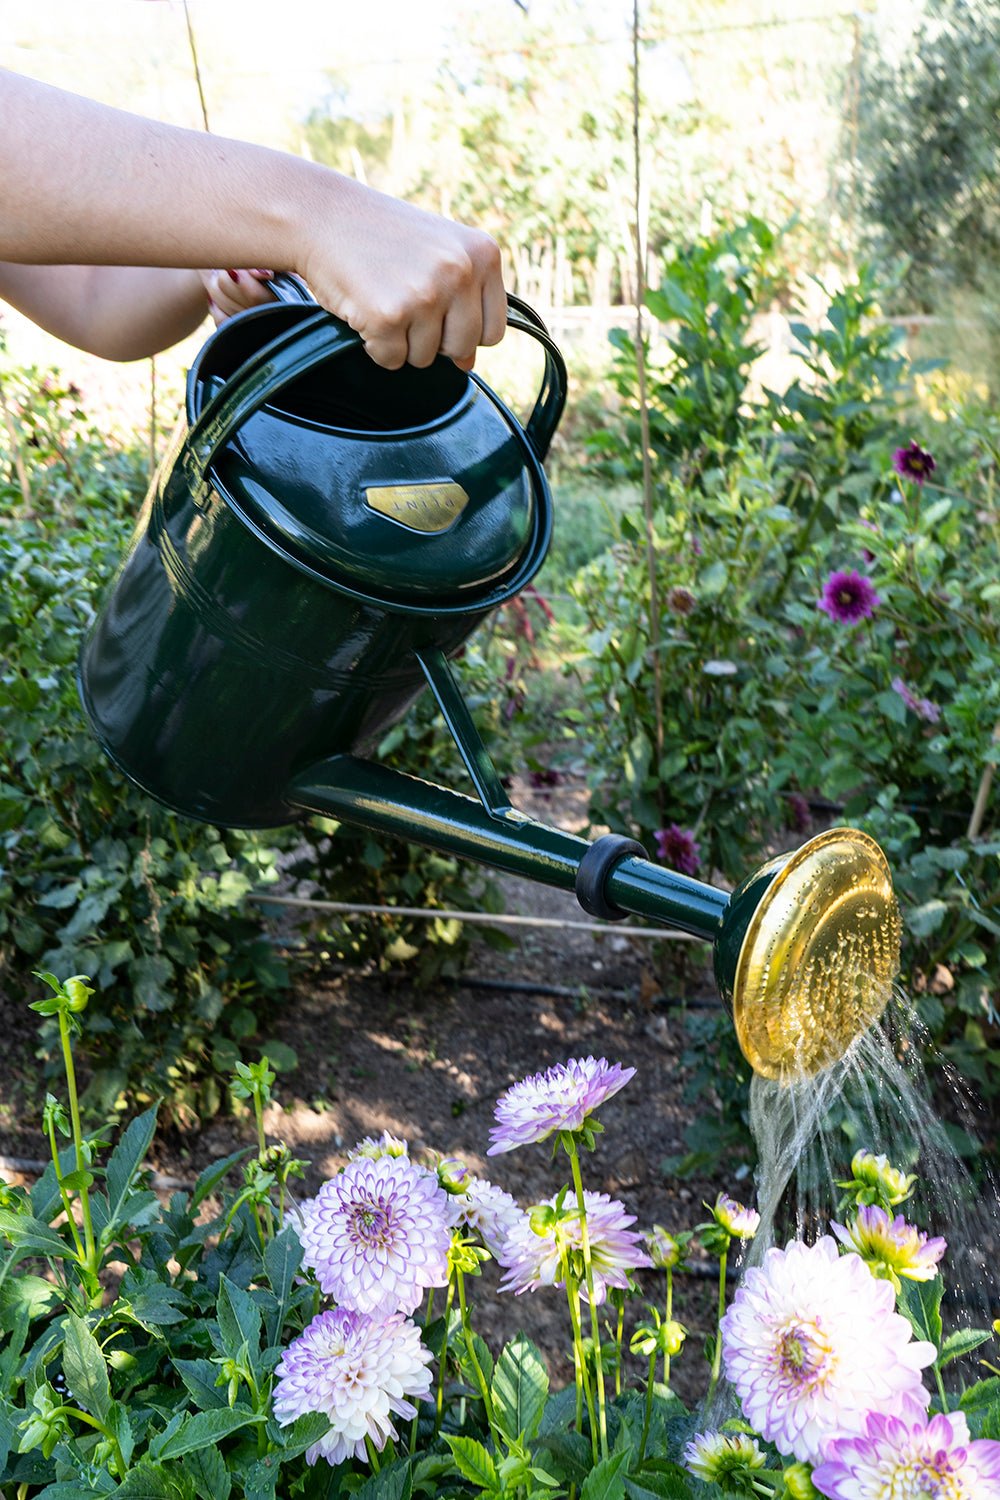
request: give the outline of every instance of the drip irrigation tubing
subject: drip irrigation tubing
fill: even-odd
[[[332,901],[315,898],[280,896],[255,891],[245,898],[255,904],[298,907],[347,916],[401,916],[425,919],[456,920],[473,925],[512,926],[565,929],[599,935],[617,934],[623,936],[655,940],[674,939],[707,944],[707,939],[673,929],[636,927],[615,923],[593,923],[572,919],[537,917],[524,914],[475,912],[444,908],[437,909]]]

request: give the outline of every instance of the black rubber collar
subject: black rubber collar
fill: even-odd
[[[580,861],[575,882],[576,896],[582,908],[589,914],[604,920],[619,921],[630,915],[609,901],[605,893],[606,882],[613,871],[624,859],[636,857],[647,858],[647,852],[641,844],[624,836],[609,834],[600,837],[593,842]]]

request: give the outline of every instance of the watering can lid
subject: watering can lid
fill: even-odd
[[[462,613],[489,609],[518,592],[542,564],[551,534],[551,499],[540,462],[520,424],[487,386],[441,357],[428,369],[387,371],[372,363],[354,332],[314,307],[277,304],[231,318],[203,347],[188,376],[188,411],[192,435],[208,431],[201,448],[204,477],[248,527],[293,565],[341,591],[401,612]]]

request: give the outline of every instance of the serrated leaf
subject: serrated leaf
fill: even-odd
[[[482,1489],[496,1488],[498,1484],[498,1476],[496,1466],[492,1456],[482,1443],[467,1437],[445,1434],[445,1439],[451,1450],[456,1466],[463,1477]]]
[[[166,1441],[151,1444],[151,1451],[158,1460],[174,1459],[218,1443],[235,1432],[262,1419],[248,1409],[233,1409],[227,1407],[195,1413],[188,1417]]]
[[[580,1500],[625,1500],[625,1479],[624,1470],[627,1454],[623,1451],[615,1454],[597,1464],[583,1483]]]
[[[249,1293],[238,1286],[223,1273],[220,1277],[217,1307],[217,1317],[222,1349],[229,1358],[239,1359],[244,1345],[248,1351],[251,1364],[255,1369],[260,1343],[261,1321],[260,1309]]]
[[[208,1447],[187,1455],[181,1466],[185,1474],[191,1479],[199,1500],[229,1500],[232,1488],[232,1480],[224,1459],[216,1448]]]
[[[155,1106],[131,1121],[108,1159],[106,1173],[106,1185],[108,1205],[108,1228],[114,1230],[118,1225],[132,1222],[125,1213],[127,1201],[137,1174],[151,1145],[156,1125],[157,1111]]]
[[[116,1500],[181,1500],[182,1492],[171,1478],[168,1472],[159,1465],[144,1461],[130,1471],[114,1493]],[[77,1500],[81,1500],[78,1493]]]
[[[935,1276],[932,1280],[924,1282],[904,1281],[899,1297],[899,1309],[911,1324],[917,1339],[930,1341],[937,1350],[941,1347],[942,1327],[940,1308],[944,1288],[941,1276]]]
[[[174,1359],[173,1365],[185,1386],[199,1407],[203,1409],[213,1409],[227,1406],[227,1401],[225,1389],[214,1384],[219,1374],[219,1367],[207,1359]]]
[[[266,1338],[269,1345],[276,1345],[279,1341],[293,1285],[301,1264],[303,1252],[301,1243],[290,1225],[286,1225],[267,1245],[264,1254],[264,1265],[270,1286],[276,1300],[276,1306],[268,1313]]]
[[[992,1330],[960,1329],[954,1331],[945,1338],[941,1346],[941,1351],[936,1363],[938,1369],[942,1369],[952,1361],[969,1353],[988,1341],[994,1336]]]
[[[302,1415],[286,1427],[277,1428],[269,1427],[269,1433],[280,1447],[281,1462],[286,1462],[298,1456],[322,1438],[330,1430],[331,1422],[324,1413],[310,1412]]]
[[[48,1225],[30,1215],[0,1208],[0,1232],[8,1238],[18,1260],[27,1254],[36,1253],[60,1257],[67,1254],[69,1248],[59,1234]]]
[[[398,1460],[366,1481],[355,1494],[355,1500],[411,1500],[412,1490],[412,1476],[408,1460]]]
[[[200,1174],[193,1189],[191,1203],[192,1211],[197,1209],[200,1205],[214,1190],[232,1167],[246,1158],[253,1148],[248,1147],[234,1152],[205,1168]]]
[[[523,1335],[519,1335],[502,1350],[494,1369],[491,1392],[496,1421],[503,1435],[512,1443],[524,1438],[530,1440],[537,1434],[544,1410],[549,1387],[548,1375],[540,1354],[534,1344]]]
[[[64,1322],[63,1369],[67,1382],[75,1397],[84,1407],[103,1422],[107,1420],[111,1404],[111,1394],[107,1365],[96,1338],[85,1322],[74,1314],[68,1314]]]

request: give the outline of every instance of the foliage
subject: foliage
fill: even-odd
[[[555,1280],[568,1299],[576,1372],[574,1385],[553,1391],[541,1353],[521,1334],[494,1354],[473,1327],[470,1286],[491,1254],[510,1267],[515,1233],[495,1243],[484,1219],[464,1215],[475,1180],[454,1158],[437,1162],[437,1171],[409,1162],[406,1144],[389,1138],[361,1143],[360,1153],[421,1177],[430,1211],[455,1227],[419,1326],[430,1371],[412,1418],[393,1429],[391,1411],[358,1381],[310,1376],[300,1364],[292,1408],[275,1403],[300,1341],[326,1318],[305,1229],[308,1204],[293,1209],[288,1189],[304,1165],[264,1137],[263,1120],[275,1077],[266,1060],[237,1066],[233,1093],[253,1104],[257,1144],[204,1170],[194,1185],[161,1203],[146,1177],[145,1160],[156,1126],[155,1109],[134,1117],[113,1148],[81,1130],[72,1047],[94,990],[82,976],[41,975],[50,994],[33,1007],[57,1025],[66,1072],[65,1102],[49,1094],[43,1115],[53,1159],[31,1192],[6,1188],[0,1213],[3,1260],[0,1270],[0,1494],[21,1500],[79,1500],[86,1495],[142,1496],[147,1500],[318,1500],[408,1500],[423,1493],[463,1500],[557,1500],[575,1492],[584,1500],[693,1500],[705,1479],[732,1495],[761,1494],[780,1500],[812,1493],[798,1449],[784,1457],[738,1414],[712,1433],[711,1400],[721,1374],[724,1324],[709,1337],[705,1410],[689,1412],[670,1384],[688,1336],[673,1307],[687,1259],[697,1251],[718,1263],[719,1319],[727,1309],[727,1263],[738,1241],[755,1235],[760,1216],[722,1192],[696,1229],[624,1235],[614,1252],[598,1249],[600,1204],[623,1208],[584,1190],[580,1158],[603,1128],[592,1113],[574,1130],[567,1123],[568,1095],[542,1099],[536,1141],[555,1128],[555,1146],[568,1156],[574,1184],[546,1204],[512,1212],[556,1246]],[[841,1216],[858,1242],[846,1245],[858,1273],[892,1280],[898,1308],[931,1355],[941,1411],[958,1402],[974,1438],[1000,1434],[1000,1380],[965,1380],[968,1357],[992,1337],[989,1330],[943,1327],[937,1245],[900,1219],[867,1246],[860,1230],[886,1222],[917,1180],[863,1151],[855,1154]],[[331,1464],[313,1449],[333,1430],[365,1433],[364,1455]],[[595,1266],[611,1276],[617,1255],[633,1269],[603,1307],[596,1302]],[[625,1305],[638,1299],[638,1268],[653,1295],[627,1343],[623,1334]],[[433,1313],[433,1288],[447,1284],[443,1313]],[[402,1365],[367,1378],[402,1379]],[[346,1351],[329,1347],[331,1367]],[[346,1281],[342,1304],[353,1314]]]
[[[101,1113],[165,1095],[177,1118],[208,1117],[220,1106],[216,1072],[229,1070],[235,1038],[245,1045],[257,1034],[259,998],[279,993],[288,977],[255,909],[244,904],[247,893],[276,879],[276,849],[260,836],[203,826],[177,818],[138,792],[104,757],[84,721],[74,681],[75,660],[99,594],[123,551],[142,478],[141,458],[112,450],[86,424],[73,393],[31,371],[5,381],[25,443],[32,504],[16,509],[0,533],[0,559],[5,585],[0,604],[0,952],[9,984],[16,988],[26,961],[94,973],[101,985],[101,1012],[91,1027],[89,1105]],[[51,1059],[55,1039],[46,1031],[42,1044]]]
[[[753,224],[678,255],[650,305],[671,320],[667,361],[648,364],[653,510],[651,529],[623,510],[612,547],[583,569],[570,588],[584,623],[564,628],[582,695],[574,725],[604,724],[600,755],[589,755],[592,819],[637,838],[684,873],[740,880],[771,852],[832,818],[862,824],[884,838],[906,912],[903,977],[915,989],[940,1045],[977,1050],[976,1072],[996,1078],[995,1015],[989,997],[1000,979],[1000,889],[997,882],[996,805],[982,791],[998,758],[1000,628],[997,607],[997,435],[990,411],[937,398],[934,422],[914,404],[914,378],[927,372],[904,358],[894,333],[879,316],[879,288],[870,268],[832,296],[822,324],[790,321],[801,363],[785,391],[755,392],[750,381],[755,288],[767,280],[734,270],[735,244],[756,246],[764,266],[771,241]],[[635,483],[641,475],[635,352],[621,336],[616,369],[628,425],[598,437],[600,460]],[[942,455],[933,472],[913,478],[893,467],[916,433]],[[829,607],[828,591],[843,577],[872,601],[855,620]],[[661,664],[663,743],[657,743],[655,658]],[[649,553],[655,557],[659,616],[652,616]],[[969,829],[976,800],[983,802],[984,822]]]
[[[987,289],[1000,257],[1000,201],[997,194],[997,148],[995,123],[1000,97],[995,51],[1000,12],[997,0],[935,0],[922,8],[912,33],[901,46],[880,47],[877,35],[866,35],[859,92],[856,190],[870,250],[887,260],[902,260],[907,307],[936,312],[948,287]]]

